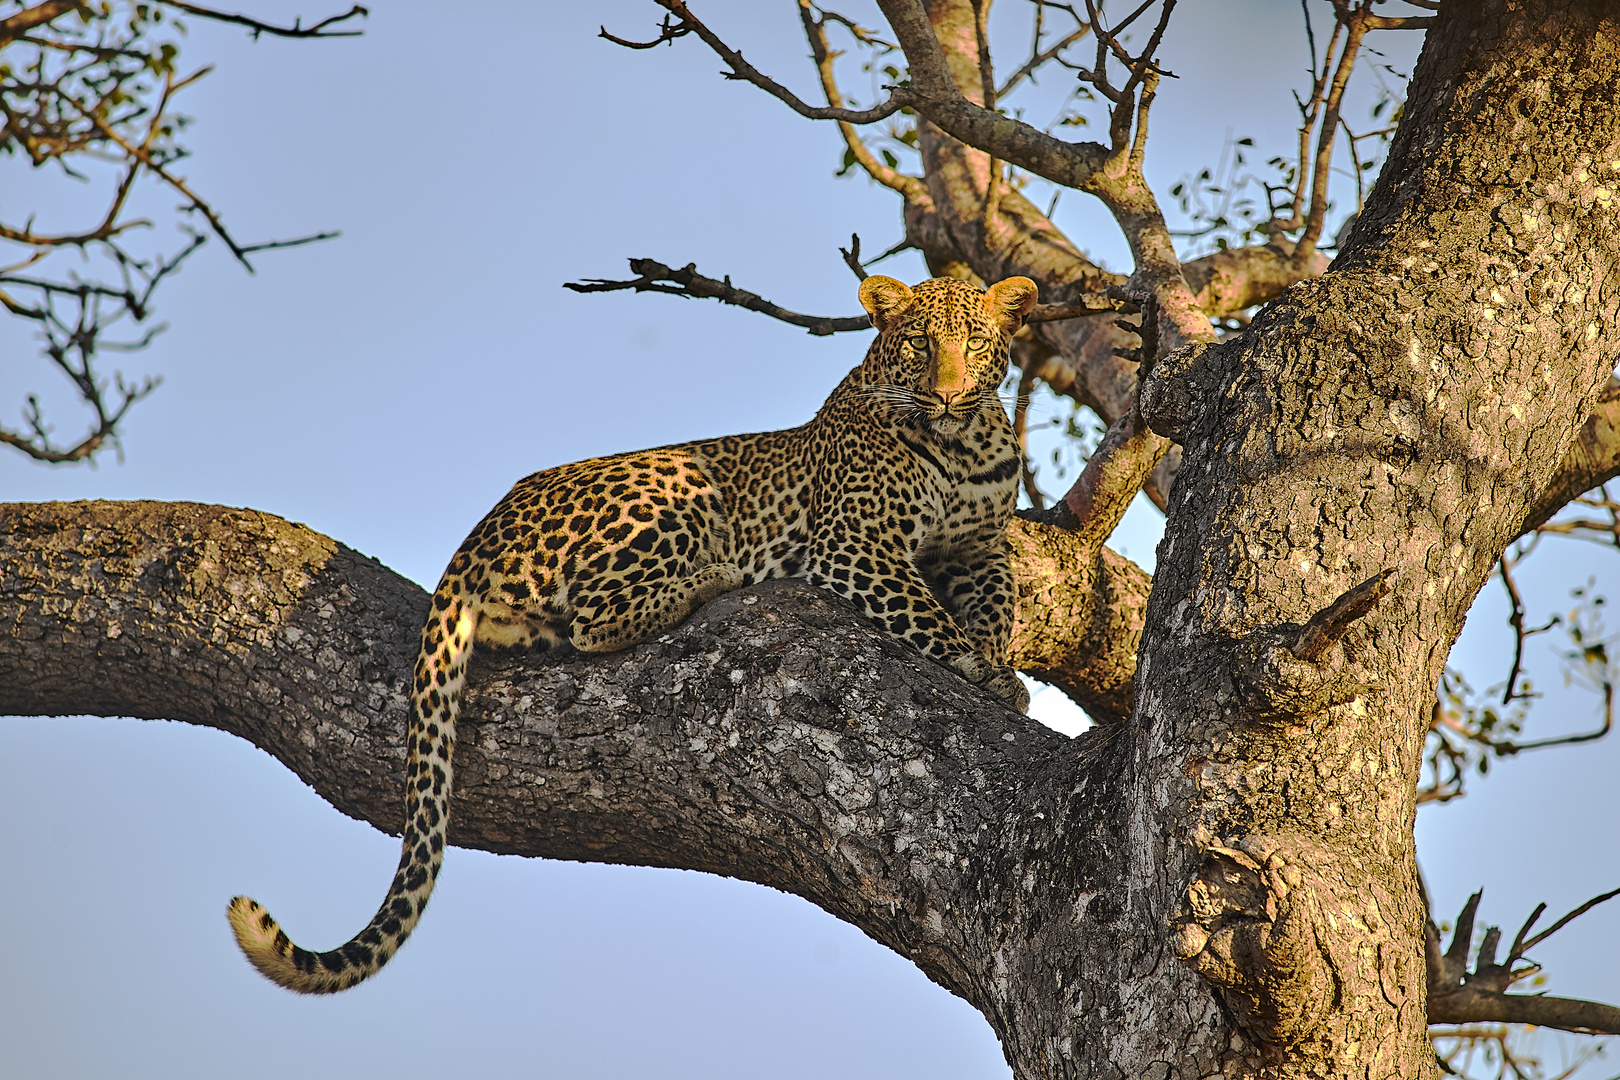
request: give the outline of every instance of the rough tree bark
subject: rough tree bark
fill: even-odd
[[[1333,268],[1269,306],[1239,340],[1188,349],[1160,364],[1144,391],[1144,410],[1155,429],[1184,443],[1183,471],[1201,480],[1177,486],[1160,552],[1141,655],[1129,795],[1141,818],[1126,885],[1138,925],[1175,924],[1174,963],[1133,984],[1168,1019],[1132,1045],[1139,1063],[1233,1027],[1247,1038],[1255,1067],[1270,1058],[1287,1074],[1414,1075],[1429,1068],[1419,905],[1412,850],[1413,784],[1435,683],[1473,597],[1587,420],[1616,363],[1616,198],[1620,191],[1620,61],[1612,6],[1599,4],[1450,4],[1428,36],[1384,177]],[[1301,648],[1300,627],[1349,589],[1382,571],[1390,593],[1326,652]],[[1189,969],[1217,986],[1220,1018],[1187,1010]],[[1124,984],[1132,959],[1114,963]]]
[[[1153,583],[1101,548],[1101,538],[1026,521],[1017,527],[1020,666],[1063,683],[1108,723],[1072,741],[1040,727],[874,632],[834,597],[794,583],[771,584],[722,597],[675,631],[621,655],[485,658],[474,666],[459,746],[453,842],[500,852],[693,868],[759,881],[806,897],[903,954],[987,1015],[1019,1077],[1414,1076],[1430,1073],[1421,903],[1413,858],[1414,781],[1438,671],[1494,558],[1549,503],[1613,475],[1620,142],[1620,30],[1605,3],[1497,0],[1445,6],[1431,30],[1387,168],[1347,247],[1326,275],[1294,286],[1236,339],[1172,352],[1144,386],[1142,415],[1185,452]],[[167,717],[229,730],[270,751],[342,811],[395,831],[403,770],[404,687],[427,597],[391,572],[326,538],[262,513],[185,504],[21,504],[0,508],[0,711]],[[992,122],[969,132],[908,43],[914,108],[941,131],[974,136],[981,150],[964,153],[926,133],[939,181],[907,214],[993,273],[1084,276],[1076,252],[1000,251],[994,236],[963,233],[948,182],[984,182],[971,152],[1017,161],[1028,148]],[[900,39],[928,23],[914,3],[882,0]],[[1197,295],[1177,269],[1149,287],[1178,302]]]

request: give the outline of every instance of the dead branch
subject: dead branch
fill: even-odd
[[[638,292],[656,292],[692,298],[711,298],[726,304],[742,307],[805,329],[814,336],[869,329],[871,324],[869,316],[829,317],[805,315],[778,306],[749,291],[733,286],[729,277],[718,280],[697,273],[694,262],[676,270],[653,259],[629,259],[630,270],[639,276],[629,280],[587,279],[583,282],[566,282],[563,287],[579,293],[611,292],[628,289]]]
[[[722,279],[713,279],[697,272],[693,262],[677,270],[652,259],[628,259],[635,279],[594,279],[564,283],[564,287],[579,293],[590,293],[632,290],[636,292],[655,292],[692,298],[711,298],[725,304],[742,307],[805,329],[814,336],[871,329],[869,316],[830,317],[807,315],[785,309],[731,283],[729,275]],[[1026,318],[1025,322],[1040,322],[1117,312],[1122,308],[1116,303],[1082,303],[1037,305]]]
[[[1301,629],[1291,650],[1298,659],[1315,660],[1344,635],[1353,623],[1368,614],[1390,590],[1389,581],[1394,575],[1393,569],[1386,569],[1346,591],[1330,605],[1312,617]]]
[[[1071,46],[1079,43],[1090,33],[1090,24],[1081,22],[1077,27],[1043,50],[1039,46],[1041,31],[1041,21],[1038,14],[1036,21],[1035,37],[1030,57],[1002,83],[995,95],[997,100],[1003,98],[1022,81],[1028,77],[1032,83],[1034,74],[1043,66],[1055,60],[1062,64],[1062,54]],[[1065,5],[1050,5],[1037,3],[1037,12],[1044,10],[1045,6],[1064,7],[1073,15],[1073,9]]]
[[[1511,986],[1541,971],[1541,966],[1526,959],[1526,952],[1593,907],[1620,894],[1619,888],[1588,900],[1538,935],[1527,936],[1546,906],[1538,906],[1516,936],[1502,962],[1495,960],[1502,933],[1498,927],[1488,927],[1474,956],[1473,971],[1468,966],[1476,915],[1482,892],[1473,893],[1460,912],[1450,946],[1441,952],[1440,932],[1431,918],[1427,923],[1425,937],[1429,990],[1429,1019],[1431,1024],[1464,1024],[1480,1022],[1520,1023],[1590,1034],[1620,1034],[1620,1007],[1579,999],[1507,992]]]
[[[846,264],[859,280],[864,281],[869,275],[860,259],[860,237],[852,232],[850,248],[846,249],[841,247],[838,249]]]

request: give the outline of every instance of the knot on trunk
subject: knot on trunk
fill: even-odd
[[[1314,1035],[1327,1012],[1335,1007],[1337,980],[1329,951],[1318,933],[1319,912],[1309,874],[1264,837],[1250,837],[1209,848],[1176,921],[1171,944],[1177,957],[1214,985],[1236,1022],[1256,1042],[1276,1046],[1298,1044]]]

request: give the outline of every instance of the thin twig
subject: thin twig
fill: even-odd
[[[859,280],[863,281],[869,276],[860,260],[860,239],[858,234],[852,233],[851,240],[851,247],[847,249],[841,247],[838,249],[845,263]]]
[[[243,15],[224,12],[178,0],[158,0],[163,4],[202,18],[247,27],[255,40],[262,34],[302,39],[350,37],[361,36],[365,31],[356,29],[330,31],[326,28],[356,17],[365,18],[369,16],[369,9],[356,4],[347,12],[324,19],[309,27],[302,27],[300,19],[295,19],[292,27],[280,27]]]
[[[722,73],[727,78],[748,82],[764,90],[807,118],[837,120],[859,125],[874,123],[898,112],[904,103],[893,94],[884,102],[865,110],[853,110],[835,107],[818,107],[807,104],[785,87],[761,73],[744,59],[741,53],[729,46],[705,24],[694,16],[682,0],[653,0],[677,18],[678,22],[671,25],[666,18],[659,37],[652,42],[644,44],[629,42],[609,34],[604,28],[599,35],[622,46],[634,48],[649,48],[689,33],[695,34],[728,65],[730,70]]]

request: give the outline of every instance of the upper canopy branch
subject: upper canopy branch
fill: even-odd
[[[822,11],[808,0],[799,0],[801,23],[804,29],[829,107],[843,108],[843,100],[835,76],[833,61],[837,54],[829,46],[826,34],[826,23],[830,20],[838,22],[863,42],[874,40],[869,33],[854,25],[852,21],[833,13]],[[839,129],[851,158],[875,181],[900,193],[910,204],[922,207],[931,207],[933,203],[922,178],[905,174],[879,160],[862,138],[854,125],[840,120]]]
[[[893,29],[908,61],[910,85],[896,89],[896,95],[953,138],[991,154],[996,158],[1061,185],[1091,191],[1094,177],[1117,155],[1129,152],[1117,139],[1113,149],[1096,142],[1066,142],[1024,122],[968,101],[953,81],[930,20],[916,0],[879,0],[879,6]],[[1119,91],[1132,97],[1139,77],[1147,77],[1133,69],[1129,91]],[[1124,116],[1130,116],[1135,102],[1125,102]]]
[[[666,17],[660,28],[659,36],[650,42],[638,43],[619,38],[602,28],[600,36],[622,46],[633,48],[647,48],[694,33],[727,63],[730,70],[724,73],[726,78],[750,82],[783,102],[799,114],[812,119],[836,120],[852,124],[870,124],[896,113],[905,103],[894,94],[885,102],[865,110],[854,110],[831,106],[823,107],[809,105],[788,89],[760,72],[745,60],[740,52],[730,47],[704,23],[693,15],[682,0],[653,0],[677,18],[673,23]]]

